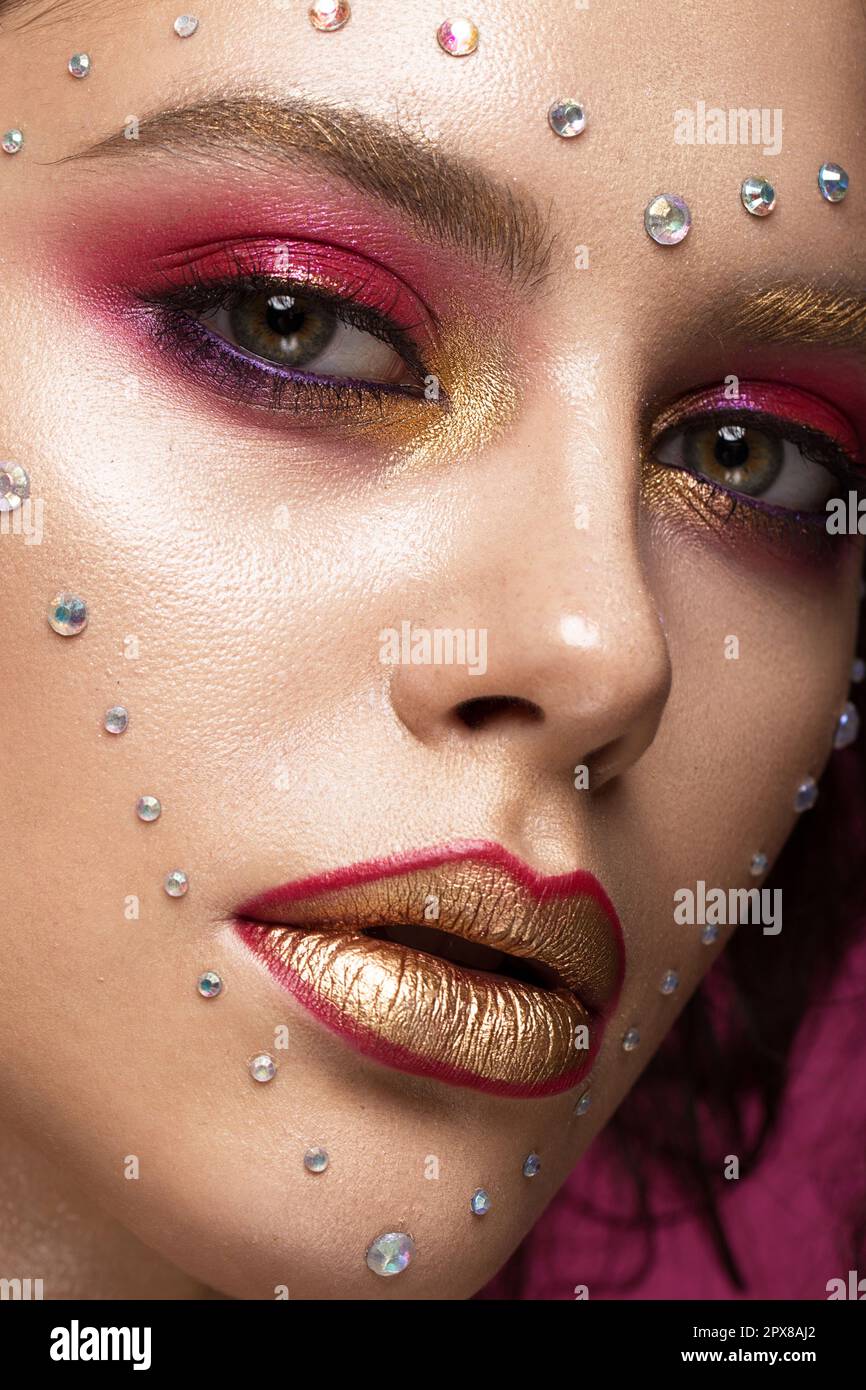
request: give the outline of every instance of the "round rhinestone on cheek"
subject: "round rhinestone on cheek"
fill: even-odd
[[[548,121],[553,131],[562,138],[572,138],[583,133],[586,127],[586,113],[582,104],[572,99],[563,98],[552,105],[548,113]]]
[[[188,892],[189,882],[187,874],[181,870],[175,870],[168,874],[164,882],[165,892],[170,896],[176,898],[184,896]]]
[[[655,196],[647,206],[644,216],[645,229],[650,237],[658,244],[667,246],[679,244],[687,235],[691,227],[691,214],[685,201],[677,195],[669,194],[661,194]]]
[[[768,856],[762,852],[758,852],[753,855],[750,863],[750,874],[754,877],[759,877],[763,875],[768,868],[769,864]]]
[[[249,1073],[255,1081],[263,1084],[271,1081],[275,1076],[277,1069],[277,1065],[273,1058],[267,1054],[259,1054],[249,1061]]]
[[[473,1194],[470,1200],[470,1209],[475,1216],[484,1216],[491,1208],[492,1203],[489,1195],[486,1190],[479,1188]]]
[[[539,1155],[535,1153],[530,1153],[524,1161],[522,1168],[523,1177],[531,1178],[537,1175],[541,1168],[541,1161]]]
[[[751,214],[758,217],[768,216],[776,207],[776,195],[773,186],[764,178],[756,176],[745,179],[741,187],[741,199],[744,207]]]
[[[479,40],[479,31],[474,22],[466,18],[447,19],[437,29],[437,40],[442,50],[452,56],[468,56],[476,51]]]
[[[206,971],[199,979],[197,983],[197,989],[199,994],[206,999],[211,999],[221,995],[223,988],[223,983],[220,976],[215,971]]]
[[[813,809],[818,797],[818,788],[814,777],[808,776],[799,784],[794,800],[794,809],[798,814]]]
[[[710,924],[703,927],[701,938],[702,943],[706,945],[711,945],[719,938],[719,927],[714,924]]]
[[[850,746],[857,740],[860,729],[860,718],[858,708],[852,703],[848,701],[838,719],[833,741],[835,750],[845,749]]]
[[[351,16],[351,10],[348,0],[314,0],[309,9],[308,13],[311,24],[319,31],[331,32],[341,29],[349,20]]]
[[[88,619],[86,603],[79,597],[65,593],[60,593],[52,600],[48,610],[48,621],[53,630],[63,636],[77,635],[86,627]]]
[[[30,479],[25,469],[19,465],[10,462],[0,463],[0,513],[14,511],[20,508],[21,502],[30,495]]]
[[[13,155],[19,152],[23,146],[24,140],[23,134],[20,129],[14,128],[5,132],[2,137],[2,148],[5,153],[9,155]]]
[[[75,78],[81,79],[87,77],[91,70],[91,60],[88,54],[84,53],[76,53],[69,59],[68,66],[69,73]]]
[[[849,177],[847,172],[840,166],[834,163],[826,163],[821,166],[818,175],[818,181],[820,192],[825,200],[834,203],[842,201],[846,196],[849,185]]]
[[[196,17],[189,15],[180,15],[174,22],[173,28],[176,35],[181,38],[187,38],[193,36],[199,28],[199,21]]]
[[[672,970],[668,970],[662,978],[659,988],[662,995],[672,995],[678,988],[680,983],[678,974]]]
[[[376,1238],[366,1251],[366,1264],[371,1271],[382,1277],[394,1276],[405,1270],[415,1255],[415,1243],[411,1236],[406,1233],[385,1233]]]
[[[591,1095],[590,1091],[586,1091],[578,1100],[574,1108],[574,1112],[575,1116],[580,1117],[587,1113],[591,1104]]]
[[[622,1047],[624,1051],[629,1052],[635,1050],[640,1042],[640,1034],[637,1027],[632,1026],[625,1033],[622,1040]]]
[[[146,795],[139,798],[136,804],[136,814],[140,820],[147,823],[151,823],[155,821],[160,817],[162,808],[160,802],[157,798],[150,795]]]
[[[309,1149],[305,1152],[303,1160],[304,1166],[310,1173],[318,1174],[324,1171],[328,1167],[329,1161],[329,1156],[326,1150],[320,1147],[314,1147]]]
[[[127,709],[121,706],[114,706],[107,711],[104,717],[104,726],[106,731],[114,735],[125,733],[129,723],[129,715]]]

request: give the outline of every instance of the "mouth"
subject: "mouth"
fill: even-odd
[[[585,871],[543,878],[501,847],[487,842],[462,842],[456,845],[354,866],[272,889],[239,907],[234,925],[242,940],[299,1003],[361,1053],[388,1067],[513,1098],[549,1096],[575,1087],[590,1068],[621,987],[625,965],[622,934],[614,908],[598,881]]]

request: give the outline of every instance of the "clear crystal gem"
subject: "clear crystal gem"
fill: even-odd
[[[30,495],[30,479],[25,469],[19,465],[9,462],[0,464],[0,512],[10,512],[19,509],[22,501]]]
[[[309,9],[308,13],[310,21],[317,30],[325,32],[332,32],[340,29],[347,23],[351,16],[350,5],[347,0],[314,0]]]
[[[16,128],[12,128],[4,133],[2,137],[2,148],[5,153],[13,155],[19,152],[23,145],[24,139],[22,131]]]
[[[479,41],[479,31],[474,22],[466,18],[455,18],[446,20],[440,25],[437,31],[437,39],[440,46],[445,52],[452,56],[466,56],[475,52]]]
[[[719,927],[715,924],[709,924],[704,926],[701,935],[701,940],[704,945],[711,945],[719,938]]]
[[[174,22],[173,28],[176,35],[182,38],[188,38],[195,34],[199,26],[199,21],[195,16],[183,14],[179,16]]]
[[[479,1188],[473,1194],[470,1200],[470,1208],[473,1214],[480,1216],[485,1215],[491,1208],[492,1203],[489,1195],[486,1190]]]
[[[833,741],[835,750],[847,748],[855,742],[859,734],[860,728],[860,716],[857,708],[852,702],[847,702],[838,719]]]
[[[68,70],[73,77],[78,78],[83,78],[90,74],[91,68],[91,60],[88,54],[84,53],[76,53],[69,59]]]
[[[128,727],[129,717],[127,709],[121,706],[114,706],[107,711],[104,717],[104,726],[107,732],[116,735],[124,733]]]
[[[59,593],[51,602],[48,609],[48,621],[53,630],[63,636],[78,635],[87,624],[88,618],[86,603],[79,597],[66,593]]]
[[[769,865],[768,856],[762,852],[757,852],[752,857],[750,864],[750,874],[754,877],[760,877],[765,873]]]
[[[277,1070],[277,1064],[269,1054],[259,1054],[249,1061],[249,1071],[252,1078],[259,1083],[266,1083],[273,1079]]]
[[[591,1103],[591,1095],[590,1091],[586,1091],[578,1100],[574,1109],[574,1114],[579,1117],[583,1116],[589,1110]]]
[[[189,882],[187,874],[181,870],[176,870],[169,873],[166,878],[164,884],[165,891],[169,896],[177,898],[184,896],[188,892]]]
[[[818,174],[818,182],[821,193],[825,200],[836,203],[843,200],[847,194],[849,183],[848,173],[840,166],[834,163],[823,163]]]
[[[668,970],[662,978],[659,988],[662,995],[671,995],[678,989],[680,981],[677,973],[672,970]]]
[[[328,1167],[329,1161],[329,1156],[326,1150],[320,1147],[312,1147],[305,1152],[303,1160],[304,1166],[309,1172],[316,1174],[323,1172]]]
[[[631,1026],[623,1036],[622,1043],[623,1050],[629,1052],[636,1049],[640,1042],[640,1034],[637,1027]]]
[[[144,795],[137,800],[136,807],[136,813],[139,819],[148,823],[156,821],[160,817],[162,808],[160,802],[156,797],[149,795]]]
[[[691,227],[691,216],[688,206],[682,198],[672,194],[659,194],[652,199],[645,210],[645,228],[650,237],[660,245],[676,245],[685,238]]]
[[[411,1236],[406,1233],[386,1233],[379,1236],[370,1246],[366,1252],[366,1264],[373,1272],[382,1277],[397,1275],[407,1268],[415,1253],[415,1243]]]
[[[221,994],[223,987],[223,983],[220,976],[215,971],[207,971],[198,980],[197,987],[199,994],[206,999],[214,998]]]
[[[523,1162],[522,1171],[524,1177],[531,1178],[538,1174],[541,1168],[541,1161],[539,1155],[535,1153],[530,1153]]]
[[[805,812],[813,808],[818,798],[818,788],[814,777],[808,776],[799,784],[794,800],[794,808],[797,813]]]
[[[582,133],[586,126],[586,113],[582,104],[572,99],[563,98],[552,105],[548,113],[548,118],[550,126],[557,135],[564,138],[572,138]]]
[[[773,185],[763,177],[755,176],[744,180],[741,187],[741,199],[744,206],[749,213],[758,217],[763,217],[771,213],[776,205],[776,195]]]
[[[856,658],[852,664],[850,675],[851,682],[855,684],[861,683],[866,675],[866,662],[861,658]]]

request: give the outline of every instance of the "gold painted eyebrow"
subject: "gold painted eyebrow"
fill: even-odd
[[[529,196],[495,180],[476,163],[443,152],[436,144],[399,126],[341,106],[241,94],[161,111],[141,119],[138,139],[127,139],[123,130],[59,162],[138,158],[199,157],[213,161],[244,155],[270,163],[299,160],[327,170],[358,190],[382,200],[444,244],[454,246],[525,285],[538,283],[548,273],[554,240],[549,223]]]
[[[839,284],[824,287],[794,282],[771,285],[733,301],[714,317],[710,330],[714,336],[745,338],[759,343],[780,344],[814,344],[834,348],[866,350],[866,295],[853,287]]]

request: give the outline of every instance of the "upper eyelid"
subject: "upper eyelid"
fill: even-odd
[[[825,445],[838,456],[855,465],[864,466],[864,460],[847,448],[845,444],[828,432],[774,412],[762,411],[749,407],[738,407],[733,404],[712,409],[703,408],[691,414],[687,412],[677,418],[668,420],[660,429],[650,431],[647,440],[649,453],[658,446],[662,440],[680,430],[716,425],[720,427],[726,423],[749,425],[756,429],[763,429],[785,437],[796,437],[794,441],[805,444],[810,442],[818,446]]]

